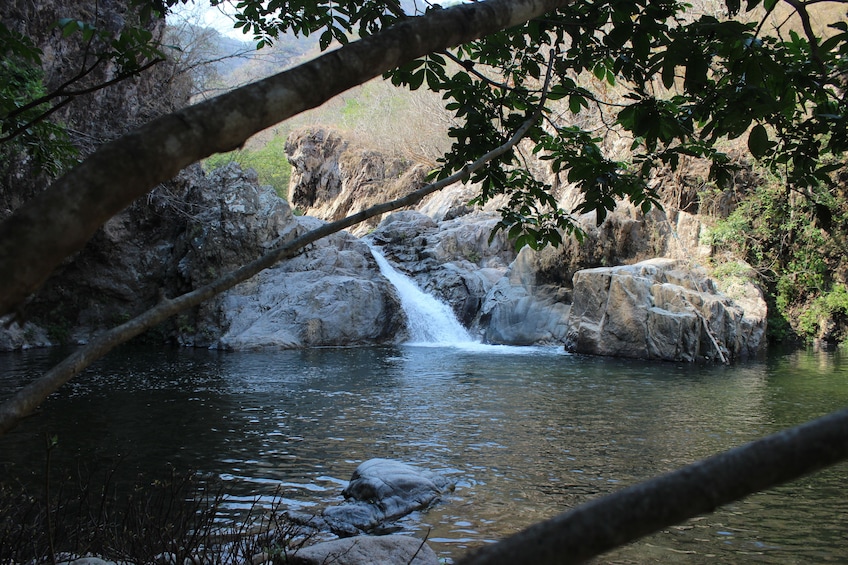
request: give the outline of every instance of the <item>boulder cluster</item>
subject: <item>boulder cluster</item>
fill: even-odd
[[[376,218],[374,225],[328,236],[176,320],[168,336],[184,345],[236,350],[399,343],[408,339],[408,320],[395,289],[381,273],[371,251],[376,248],[424,291],[445,302],[474,337],[485,343],[517,345],[554,344],[576,353],[678,361],[716,360],[725,362],[757,355],[765,345],[766,305],[758,288],[741,278],[712,279],[704,268],[710,252],[700,244],[698,216],[672,209],[642,214],[624,205],[597,227],[592,217],[580,219],[587,233],[582,242],[569,241],[557,249],[518,249],[500,232],[491,236],[499,218],[496,201],[484,208],[468,206],[474,187],[458,184],[430,197],[419,206]],[[193,169],[108,223],[85,251],[64,267],[30,306],[34,314],[28,326],[11,325],[0,337],[0,348],[9,349],[55,343],[57,313],[67,327],[64,337],[80,343],[117,321],[116,316],[131,317],[160,298],[194,289],[325,223],[421,185],[420,171],[344,142],[333,132],[309,130],[292,134],[286,148],[294,168],[291,204],[257,182],[255,174],[231,165],[208,174]],[[293,213],[293,207],[322,217]]]

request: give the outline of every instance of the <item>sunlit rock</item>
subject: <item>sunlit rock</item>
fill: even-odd
[[[566,346],[572,352],[637,358],[683,361],[708,360],[728,361],[757,355],[765,345],[766,309],[761,295],[752,287],[746,291],[746,301],[736,302],[717,290],[714,281],[699,270],[688,268],[685,262],[668,259],[653,259],[632,265],[587,269],[574,274],[573,302],[569,316]]]

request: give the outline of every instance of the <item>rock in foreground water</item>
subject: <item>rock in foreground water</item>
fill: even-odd
[[[434,551],[424,541],[408,536],[391,535],[387,536],[359,536],[335,540],[321,543],[301,549],[294,555],[290,557],[289,563],[300,565],[321,565],[329,563],[336,565],[395,565],[399,564],[422,565],[437,565],[439,561]]]
[[[441,495],[452,490],[454,486],[452,482],[444,476],[396,461],[385,459],[371,459],[359,465],[343,494],[350,502],[325,509],[322,517],[332,531],[340,535],[352,535],[384,529],[386,524],[402,517],[414,511],[424,509],[438,501]]]

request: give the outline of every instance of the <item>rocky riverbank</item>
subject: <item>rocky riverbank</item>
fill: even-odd
[[[368,246],[377,245],[397,269],[411,276],[424,291],[446,302],[474,336],[487,343],[516,345],[555,344],[583,353],[681,361],[730,360],[756,355],[763,348],[766,310],[761,294],[751,283],[737,283],[732,297],[701,268],[710,251],[699,244],[701,225],[697,216],[673,209],[642,214],[624,205],[598,227],[589,216],[582,221],[588,235],[583,242],[569,241],[558,249],[518,250],[501,234],[489,237],[499,217],[493,207],[471,208],[467,204],[472,188],[457,184],[428,199],[418,209],[392,213],[361,238],[345,231],[333,235],[179,318],[153,339],[173,339],[184,345],[225,349],[287,348],[362,345],[405,341],[407,321],[397,293],[380,272]],[[30,324],[8,328],[0,341],[2,349],[47,345],[61,341],[84,342],[104,327],[139,313],[163,294],[170,296],[194,289],[253,259],[274,246],[306,232],[327,221],[370,205],[387,189],[394,196],[420,187],[420,174],[346,144],[333,132],[310,131],[293,135],[287,148],[294,167],[291,207],[268,187],[259,186],[254,175],[231,165],[206,175],[194,168],[107,224],[88,248],[54,277],[32,304]],[[292,214],[292,207],[309,210],[325,218]],[[561,201],[575,197],[563,189]]]

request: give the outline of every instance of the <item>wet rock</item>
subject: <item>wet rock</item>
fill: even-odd
[[[486,296],[496,282],[506,273],[508,265],[517,256],[512,244],[501,233],[490,242],[490,235],[498,219],[490,213],[476,212],[449,221],[437,222],[420,212],[404,211],[389,215],[369,237],[400,270],[415,280],[420,288],[450,305],[460,322],[467,327],[474,321]]]
[[[109,561],[98,557],[88,556],[86,557],[71,557],[64,561],[58,561],[58,565],[115,565],[115,561]]]
[[[330,563],[337,565],[396,565],[400,564],[421,565],[436,565],[440,562],[434,551],[423,541],[412,537],[396,535],[387,536],[359,536],[324,542],[300,549],[287,561],[295,565],[322,565]]]
[[[349,502],[325,509],[321,517],[330,529],[338,535],[354,535],[384,529],[386,525],[415,511],[427,508],[439,500],[443,494],[452,490],[455,486],[447,477],[400,462],[386,459],[371,459],[359,465],[346,489],[342,493]]]
[[[528,345],[542,343],[563,343],[565,338],[570,307],[570,293],[560,285],[540,284],[537,275],[537,253],[525,247],[511,265],[506,276],[497,281],[488,293],[480,310],[478,325],[482,328],[484,341],[494,344],[517,345]]]

